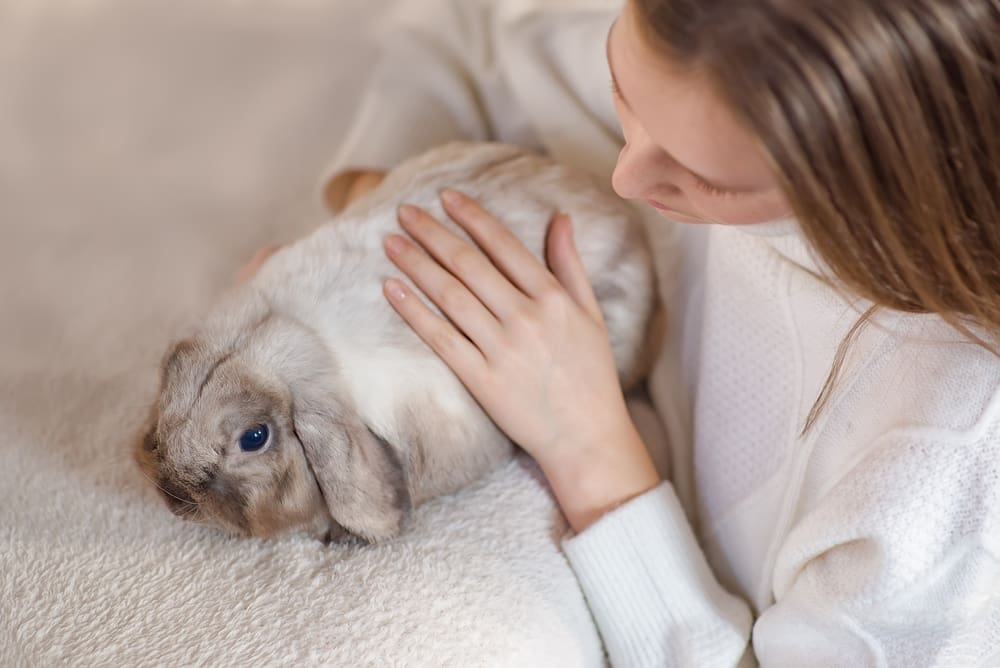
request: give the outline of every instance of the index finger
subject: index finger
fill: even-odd
[[[509,228],[503,225],[473,199],[453,189],[444,189],[441,194],[442,201],[449,216],[466,231],[500,271],[526,294],[534,297],[556,285],[556,280],[543,262],[524,245]]]

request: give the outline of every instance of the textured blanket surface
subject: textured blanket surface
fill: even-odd
[[[577,584],[557,546],[564,522],[533,462],[523,457],[462,492],[420,507],[406,536],[376,547],[324,546],[302,535],[271,541],[237,540],[173,517],[134,464],[129,453],[155,389],[157,364],[169,341],[186,332],[259,245],[294,239],[323,221],[315,181],[346,128],[371,55],[365,33],[381,3],[370,0],[262,0],[255,2],[188,0],[0,0],[0,666],[141,665],[585,666],[603,664],[600,642]]]

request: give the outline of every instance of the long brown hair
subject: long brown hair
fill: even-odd
[[[829,394],[851,338],[876,308],[938,314],[971,339],[995,352],[1000,331],[1000,0],[632,0],[644,40],[674,62],[699,72],[759,140],[810,244],[845,288],[874,304],[843,343],[827,383],[805,424],[808,430]],[[988,333],[983,337],[971,331],[970,324]]]

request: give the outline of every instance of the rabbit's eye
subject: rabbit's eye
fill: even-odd
[[[239,440],[240,450],[249,452],[260,450],[267,442],[269,438],[269,428],[264,424],[259,424],[243,433]]]

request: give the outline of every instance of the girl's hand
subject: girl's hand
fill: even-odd
[[[568,216],[556,216],[548,231],[546,254],[551,272],[506,228],[470,199],[452,190],[441,194],[447,213],[478,243],[478,248],[457,237],[424,211],[407,205],[400,208],[400,224],[429,254],[401,235],[389,235],[384,245],[390,258],[448,318],[437,317],[414,291],[398,280],[388,280],[384,292],[395,309],[449,366],[500,428],[539,462],[574,529],[580,530],[608,509],[656,485],[660,479],[627,412],[602,315],[575,248]]]

